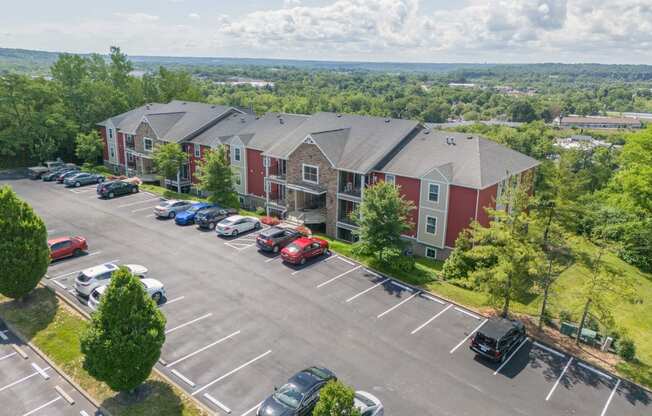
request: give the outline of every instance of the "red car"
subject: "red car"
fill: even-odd
[[[86,239],[80,236],[75,236],[73,237],[61,237],[48,240],[48,245],[50,249],[50,257],[52,261],[71,256],[77,256],[88,249],[87,243]]]
[[[283,261],[294,264],[305,264],[307,260],[328,253],[329,249],[329,243],[325,240],[319,238],[309,237],[300,237],[282,249],[281,256]]]

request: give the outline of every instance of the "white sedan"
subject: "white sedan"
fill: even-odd
[[[88,297],[96,287],[108,284],[109,281],[114,273],[118,270],[120,266],[114,263],[106,263],[104,264],[85,269],[80,272],[75,279],[74,287],[77,293],[84,297]],[[133,274],[142,279],[148,274],[148,269],[141,265],[131,264],[127,264],[122,266],[124,266]]]
[[[261,222],[256,218],[247,216],[233,215],[219,222],[216,227],[216,234],[224,236],[232,236],[234,237],[241,233],[253,230],[257,230],[262,227]]]
[[[140,280],[149,296],[150,295],[158,306],[166,296],[165,288],[161,282],[155,279],[150,278],[146,278]],[[88,301],[88,305],[92,310],[96,310],[98,308],[102,294],[106,291],[108,285],[104,285],[94,289]]]
[[[384,411],[383,406],[379,399],[371,394],[367,392],[363,391],[356,391],[354,397],[354,404],[356,408],[359,412],[361,416],[384,416]]]

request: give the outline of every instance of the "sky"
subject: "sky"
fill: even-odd
[[[119,46],[129,55],[271,58],[360,61],[516,63],[529,62],[591,62],[625,64],[652,64],[652,0],[316,0],[46,0],[0,0],[0,47],[81,53],[92,52],[106,53],[111,45]]]

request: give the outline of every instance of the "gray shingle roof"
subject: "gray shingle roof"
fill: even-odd
[[[432,130],[423,130],[406,144],[400,151],[379,169],[385,172],[409,177],[420,178],[437,168],[448,180],[451,184],[478,189],[483,189],[499,182],[511,174],[522,172],[540,164],[537,160],[481,136]]]
[[[243,129],[237,134],[247,147],[261,151],[267,150],[290,133],[307,120],[311,116],[294,114],[278,113],[266,113],[265,115],[257,119]]]
[[[287,158],[309,135],[313,139],[337,169],[347,170],[364,173],[369,171],[384,157],[412,132],[420,124],[416,121],[356,115],[345,115],[333,113],[321,112],[313,115],[288,135],[267,150],[265,154],[272,157],[281,158]]]
[[[226,142],[225,140],[245,128],[256,120],[255,115],[251,114],[234,113],[220,120],[213,126],[203,132],[192,138],[191,142],[206,146],[215,147]]]

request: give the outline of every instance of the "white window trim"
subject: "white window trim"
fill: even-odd
[[[440,198],[440,194],[441,188],[439,184],[435,183],[428,183],[428,201],[431,202],[435,203],[439,203]],[[437,188],[437,198],[436,200],[432,200],[430,197],[431,195],[431,188],[432,186],[436,186]]]
[[[319,166],[312,165],[306,164],[302,164],[302,180],[305,182],[315,184],[319,184]],[[311,168],[315,168],[316,172],[317,181],[307,180],[305,174],[305,169],[306,167]]]
[[[426,246],[425,249],[424,254],[426,258],[435,259],[437,258],[437,248],[428,246]],[[434,254],[433,256],[429,256],[428,254],[429,250],[431,250],[435,253]]]
[[[396,176],[392,174],[386,174],[385,177],[385,182],[390,183],[394,185],[396,184]],[[391,177],[391,181],[390,179]]]
[[[242,152],[241,147],[238,146],[234,146],[233,149],[233,161],[237,162],[241,162],[242,158]]]
[[[438,224],[437,223],[437,217],[431,216],[426,216],[425,227],[425,231],[427,234],[436,235],[437,233]],[[429,223],[428,225],[430,219],[433,219],[435,223],[434,225],[435,227],[434,232],[432,232],[428,231],[429,225]]]
[[[143,147],[144,151],[149,152],[151,152],[153,149],[153,139],[144,137],[143,140]],[[147,142],[151,143],[150,144],[150,148],[148,150],[147,146]]]
[[[270,157],[268,156],[264,156],[263,159],[263,167],[270,167]]]
[[[201,158],[201,147],[199,145],[195,145],[194,150],[194,154],[195,158]]]

